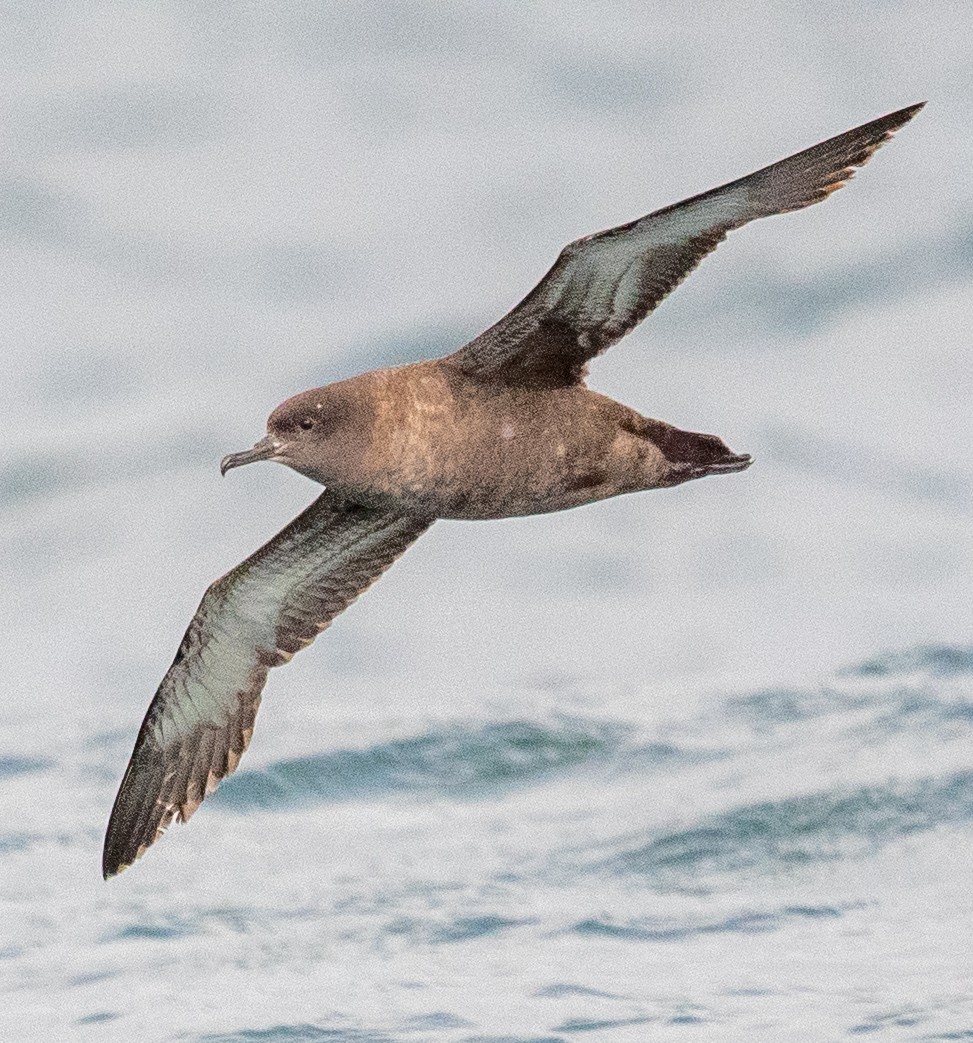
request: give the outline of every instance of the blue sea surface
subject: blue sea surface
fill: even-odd
[[[572,711],[553,710],[549,691],[525,689],[519,709],[459,713],[448,724],[389,725],[388,735],[299,757],[261,757],[229,779],[188,827],[177,829],[110,886],[97,880],[100,811],[107,810],[132,737],[121,731],[91,736],[84,751],[65,737],[44,760],[15,755],[0,762],[0,788],[9,807],[47,807],[29,817],[34,828],[0,832],[6,928],[0,962],[10,1005],[43,995],[42,1025],[60,1024],[66,1037],[112,1039],[134,1034],[199,1041],[365,1041],[636,1039],[677,1030],[684,1039],[737,1038],[764,1031],[797,1039],[792,1027],[816,1016],[830,1037],[876,1033],[916,1040],[963,1038],[973,1014],[964,968],[969,910],[965,852],[973,832],[973,646],[929,645],[878,654],[808,686],[707,693],[686,712],[639,714],[631,693],[571,695]],[[936,970],[936,989],[916,989],[917,971]]]

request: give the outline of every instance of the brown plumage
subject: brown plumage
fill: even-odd
[[[174,819],[186,821],[222,778],[233,772],[249,743],[268,670],[284,663],[309,643],[362,592],[432,523],[428,520],[363,509],[325,492],[271,541],[209,588],[145,717],[111,815],[102,865],[106,877],[134,862]]]
[[[266,436],[253,449],[226,457],[222,470],[264,458],[285,463],[325,486],[328,491],[264,547],[209,588],[147,712],[110,818],[102,863],[106,879],[132,862],[175,820],[186,820],[224,776],[231,774],[249,743],[267,672],[307,645],[438,518],[498,518],[560,510],[633,491],[671,486],[702,476],[745,470],[751,457],[732,453],[718,437],[682,431],[587,389],[584,380],[588,362],[629,332],[733,230],[757,218],[802,208],[827,197],[923,106],[915,105],[883,117],[728,184],[567,246],[546,276],[511,313],[461,349],[441,359],[373,372],[295,396],[273,412]]]

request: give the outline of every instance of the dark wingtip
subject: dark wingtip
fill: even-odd
[[[895,111],[885,116],[880,118],[879,122],[884,122],[893,130],[903,125],[910,120],[925,107],[927,101],[922,101]]]
[[[119,844],[119,839],[110,823],[105,840],[102,858],[102,878],[107,881],[116,876],[130,866],[138,855],[133,858],[127,849],[130,845],[123,842]]]
[[[107,881],[124,870],[130,862],[126,862],[124,853],[119,842],[119,833],[117,827],[117,822],[119,814],[119,802],[121,795],[121,788],[112,810],[105,836],[102,857],[102,872],[103,880]]]
[[[105,840],[102,861],[102,874],[105,882],[118,875],[139,860],[149,847],[166,830],[149,827],[154,835],[149,840],[137,838],[146,834],[126,834],[117,830],[111,822]],[[127,821],[126,826],[131,827],[131,823]]]
[[[102,858],[102,872],[103,880],[107,881],[121,872],[126,868],[129,863],[122,861],[120,854],[110,848],[107,836]]]
[[[140,858],[169,822],[164,820],[166,809],[160,807],[156,798],[160,790],[166,768],[163,758],[144,742],[145,722],[144,722],[115,799],[105,834],[102,858],[102,874],[106,881],[122,872]]]

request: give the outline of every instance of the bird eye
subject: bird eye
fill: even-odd
[[[304,418],[299,422],[299,426],[304,430],[311,430],[314,425],[314,420],[310,418]]]

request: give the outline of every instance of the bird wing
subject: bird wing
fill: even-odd
[[[733,230],[757,218],[803,208],[821,200],[846,183],[874,152],[922,108],[923,103],[905,108],[830,139],[744,177],[612,229],[582,238],[566,246],[549,272],[519,305],[493,326],[447,359],[468,374],[502,382],[559,387],[583,381],[587,363],[632,330]]]
[[[268,669],[284,663],[306,646],[432,524],[430,520],[373,510],[346,503],[326,492],[260,550],[210,586],[189,626],[173,662],[148,708],[110,816],[104,847],[103,872],[106,879],[137,860],[174,819],[185,822],[222,779],[234,771],[250,740]]]

